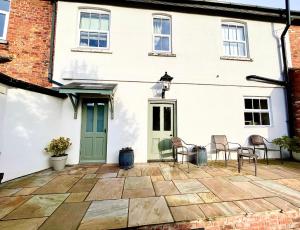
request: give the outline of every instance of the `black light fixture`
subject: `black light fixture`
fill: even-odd
[[[166,71],[163,77],[162,75],[161,79],[160,77],[160,82],[162,82],[162,98],[165,98],[165,91],[166,91],[170,90],[171,82],[173,79],[173,77],[169,76]]]

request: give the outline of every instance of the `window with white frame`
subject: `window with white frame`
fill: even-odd
[[[223,54],[224,56],[235,57],[247,57],[248,55],[247,49],[248,45],[247,44],[247,38],[246,33],[247,35],[246,27],[245,25],[241,23],[223,22],[222,24],[223,44]]]
[[[172,37],[171,32],[171,18],[170,16],[162,15],[154,15],[153,18],[153,51],[156,52],[171,52],[171,42]]]
[[[245,97],[244,100],[244,121],[246,126],[268,126],[271,124],[270,119],[270,101],[268,97]]]
[[[79,46],[81,47],[85,47],[98,48],[107,49],[109,48],[110,32],[110,14],[108,11],[98,10],[80,10],[79,29]]]
[[[10,0],[0,0],[0,39],[2,40],[6,40],[7,29],[8,25],[9,16],[10,6]]]

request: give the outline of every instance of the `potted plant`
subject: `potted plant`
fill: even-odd
[[[51,141],[44,150],[49,154],[51,155],[51,160],[54,170],[59,171],[63,170],[65,166],[67,158],[66,150],[70,147],[72,143],[71,143],[69,138],[62,137],[58,137],[60,138],[52,139]]]
[[[274,139],[272,142],[272,143],[277,145],[285,149],[286,149],[291,152],[291,158],[293,158],[296,160],[300,161],[300,140],[299,138],[295,136],[291,138],[287,136],[282,136],[282,137]]]
[[[125,147],[127,148],[122,148],[119,152],[119,167],[122,168],[126,170],[132,168],[134,165],[134,152],[132,148],[130,147]]]

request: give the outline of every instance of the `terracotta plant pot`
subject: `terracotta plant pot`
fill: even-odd
[[[60,171],[64,169],[66,164],[67,156],[67,155],[65,156],[55,157],[51,157],[51,159],[52,165],[55,171]]]

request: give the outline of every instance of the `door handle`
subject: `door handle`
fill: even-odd
[[[174,135],[170,134],[170,138],[171,137]]]
[[[106,129],[104,129],[104,133],[106,133]]]

